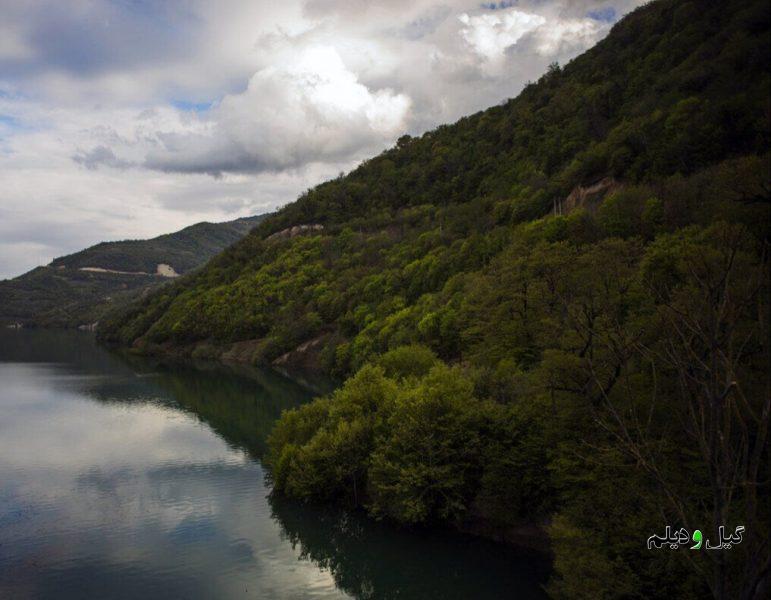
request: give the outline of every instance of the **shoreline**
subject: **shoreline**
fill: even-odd
[[[309,368],[308,361],[301,365],[273,364],[256,364],[239,358],[239,353],[233,353],[225,346],[216,346],[210,343],[191,344],[187,346],[136,345],[129,347],[109,343],[97,337],[98,343],[109,349],[131,355],[183,364],[204,370],[213,366],[227,369],[245,377],[253,377],[255,372],[265,369],[278,373],[316,394],[323,395],[336,389],[342,382],[334,380],[319,367]],[[534,552],[545,558],[552,558],[551,544],[546,529],[548,522],[507,523],[494,521],[471,513],[460,523],[446,523],[435,525],[425,525],[427,529],[439,530],[446,529],[453,532],[491,541],[525,552]],[[232,342],[229,347],[256,343],[260,340],[248,340],[243,342]],[[331,502],[327,504],[346,508],[345,502]],[[390,527],[401,528],[400,524],[388,522]],[[220,352],[211,353],[216,347]],[[319,379],[323,382],[322,386],[318,385]],[[201,348],[206,350],[204,357]]]

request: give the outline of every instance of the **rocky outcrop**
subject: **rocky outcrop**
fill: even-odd
[[[144,271],[125,271],[110,269],[99,267],[78,267],[79,272],[80,271],[102,273],[107,273],[125,275],[131,275],[148,276],[152,274]],[[171,265],[164,263],[158,263],[156,270],[155,275],[168,278],[178,277],[179,275]],[[58,266],[57,269],[62,270],[66,268],[63,266]]]
[[[322,231],[325,228],[320,224],[307,224],[303,225],[297,225],[280,231],[268,236],[267,240],[287,239],[297,237],[297,236],[305,233]]]
[[[612,177],[606,177],[588,186],[577,185],[564,200],[554,200],[553,215],[566,215],[576,209],[581,208],[591,211],[595,210],[606,196],[620,188],[621,184]]]
[[[273,361],[273,366],[280,367],[289,367],[309,369],[310,370],[318,368],[319,362],[319,355],[328,336],[324,334],[303,343],[293,350],[282,355]]]
[[[172,278],[180,276],[171,265],[164,263],[159,263],[156,270],[156,274],[163,277]]]
[[[143,271],[126,271],[116,270],[98,267],[81,267],[77,269],[80,271],[100,273],[107,273],[125,275],[130,275],[147,276],[151,274]]]
[[[228,349],[220,355],[220,359],[227,362],[236,362],[240,363],[253,364],[255,356],[265,343],[264,339],[259,338],[257,339],[245,340],[232,343]]]

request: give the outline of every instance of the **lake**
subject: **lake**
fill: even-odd
[[[431,599],[540,598],[548,567],[543,560],[502,545],[449,532],[405,531],[341,508],[302,505],[271,497],[260,461],[271,426],[283,410],[310,400],[325,385],[272,372],[210,365],[172,365],[115,354],[97,345],[90,334],[72,331],[0,330],[0,598],[152,599],[203,598],[367,598]]]

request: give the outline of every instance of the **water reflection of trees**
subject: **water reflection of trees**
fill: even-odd
[[[274,423],[283,410],[297,406],[311,398],[313,393],[289,379],[271,371],[255,369],[236,369],[208,364],[191,364],[167,363],[134,357],[126,357],[126,362],[139,372],[151,374],[149,381],[163,392],[168,403],[193,414],[232,446],[246,451],[258,460],[263,454],[267,437]]]
[[[92,333],[73,330],[41,329],[33,329],[11,330],[0,328],[0,362],[61,363],[92,372],[113,372],[121,370],[121,360],[113,354],[106,351],[97,344]],[[124,365],[123,371],[127,371]]]
[[[287,383],[272,381],[268,387],[258,382],[230,377],[215,376],[211,374],[170,372],[159,377],[158,384],[172,392],[177,403],[188,411],[192,412],[232,446],[247,450],[253,457],[260,458],[264,453],[266,440],[274,423],[284,409],[296,406],[310,398],[305,390]]]
[[[306,375],[299,381],[276,372],[240,365],[229,366],[211,362],[174,362],[109,351],[96,343],[93,335],[84,332],[40,329],[17,331],[0,330],[0,361],[60,363],[68,367],[62,374],[72,378],[71,385],[96,402],[125,404],[147,402],[180,409],[194,415],[213,430],[232,446],[246,451],[258,460],[264,452],[266,439],[274,423],[284,409],[294,407],[329,389],[331,382]]]
[[[361,514],[332,506],[317,506],[297,503],[274,495],[269,498],[273,518],[280,525],[282,534],[299,553],[301,559],[310,561],[330,572],[339,588],[359,599],[382,599],[441,598],[445,599],[540,598],[545,597],[540,587],[548,573],[548,562],[544,558],[523,555],[510,548],[482,540],[458,535],[450,532],[404,531],[372,520]]]

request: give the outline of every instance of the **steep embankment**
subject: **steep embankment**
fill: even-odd
[[[147,240],[131,240],[101,243],[76,253],[55,259],[47,266],[37,268],[14,279],[0,282],[0,323],[7,325],[40,326],[76,326],[93,324],[109,307],[126,303],[169,279],[190,271],[247,234],[264,216],[257,216],[221,223],[199,223],[170,234]]]

